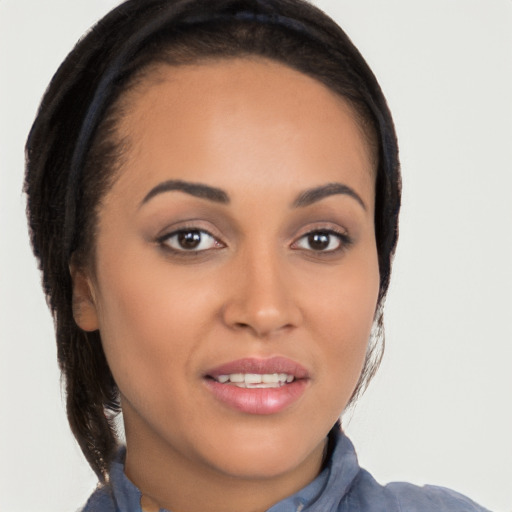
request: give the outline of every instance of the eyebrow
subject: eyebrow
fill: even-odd
[[[171,191],[180,191],[196,197],[209,200],[217,203],[228,204],[230,201],[228,194],[221,189],[203,184],[188,182],[180,180],[169,180],[159,184],[150,190],[141,202],[141,206],[159,194]]]
[[[157,195],[171,191],[180,191],[199,198],[205,199],[222,204],[229,204],[230,200],[229,196],[224,190],[204,184],[189,182],[181,180],[169,180],[159,184],[150,190],[141,202],[141,206],[149,201]],[[303,191],[292,203],[292,208],[299,208],[308,206],[327,197],[340,194],[349,196],[356,200],[366,212],[367,209],[365,203],[357,193],[349,186],[339,183],[329,183],[324,185]]]
[[[297,197],[293,203],[293,207],[306,207],[327,197],[340,194],[349,196],[356,200],[366,212],[367,208],[361,197],[349,186],[339,183],[329,183],[324,185],[306,190]]]

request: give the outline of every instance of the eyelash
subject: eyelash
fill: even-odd
[[[185,227],[162,236],[157,239],[157,243],[165,249],[177,255],[196,255],[212,249],[219,249],[225,247],[216,237],[206,230],[200,228],[194,227],[187,228]],[[214,246],[206,248],[199,248],[193,247],[188,249],[181,247],[182,248],[173,247],[170,243],[171,240],[175,239],[179,245],[178,237],[181,235],[189,235],[196,236],[195,239],[189,236],[190,242],[198,241],[199,247],[202,243],[205,236],[211,239]],[[199,240],[197,237],[199,234]]]
[[[347,233],[338,231],[333,229],[320,229],[322,228],[309,231],[298,238],[297,241],[292,244],[292,248],[296,250],[302,250],[310,252],[316,255],[330,255],[337,254],[347,249],[353,242],[352,238]],[[333,236],[335,238],[339,241],[336,247],[325,250],[317,250],[310,248],[299,247],[298,245],[300,241],[305,240],[309,243],[311,242],[310,237],[319,236],[319,235],[328,238],[328,248],[331,244]]]
[[[227,247],[216,237],[206,230],[200,228],[194,227],[187,228],[185,227],[162,236],[157,239],[158,244],[166,250],[171,252],[180,256],[197,255],[215,249],[219,249]],[[312,229],[299,237],[290,247],[294,250],[310,252],[316,255],[331,255],[336,254],[347,249],[353,242],[352,238],[346,233],[337,231],[332,229],[320,229]],[[312,248],[302,247],[298,244],[304,240],[310,244],[314,236],[326,237],[327,241],[327,250],[321,249],[316,250]],[[186,241],[187,237],[192,243],[197,242],[198,246],[184,249],[180,242]],[[204,241],[205,236],[211,240],[212,247],[200,248]],[[336,238],[338,241],[336,248],[328,248],[332,243],[332,237]],[[170,242],[173,239],[181,248],[172,246]],[[185,236],[184,240],[179,240],[180,235]]]

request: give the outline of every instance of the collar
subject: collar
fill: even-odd
[[[354,447],[349,439],[336,425],[329,434],[331,447],[330,454],[323,469],[316,479],[295,494],[281,501],[270,508],[267,512],[307,512],[312,511],[333,512],[337,511],[341,502],[347,494],[360,469]]]

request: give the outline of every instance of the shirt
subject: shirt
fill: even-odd
[[[461,512],[490,512],[466,497],[446,488],[428,485],[423,487],[401,482],[380,485],[366,470],[360,468],[354,448],[347,436],[337,429],[330,432],[332,449],[324,468],[316,479],[297,493],[273,505],[267,512]],[[81,512],[141,512],[140,500],[142,494],[124,473],[124,449],[122,449],[111,467],[109,484],[98,488],[88,500]],[[161,512],[170,512],[161,508]]]

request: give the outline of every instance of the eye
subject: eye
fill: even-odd
[[[214,237],[206,231],[198,229],[182,229],[169,234],[168,234],[160,238],[159,242],[164,245],[175,251],[184,252],[197,252],[204,251],[218,247],[223,247],[223,245]]]
[[[294,248],[318,252],[334,252],[341,249],[350,243],[350,239],[347,235],[330,230],[316,230],[318,231],[313,231],[306,234],[297,240],[294,244]]]

